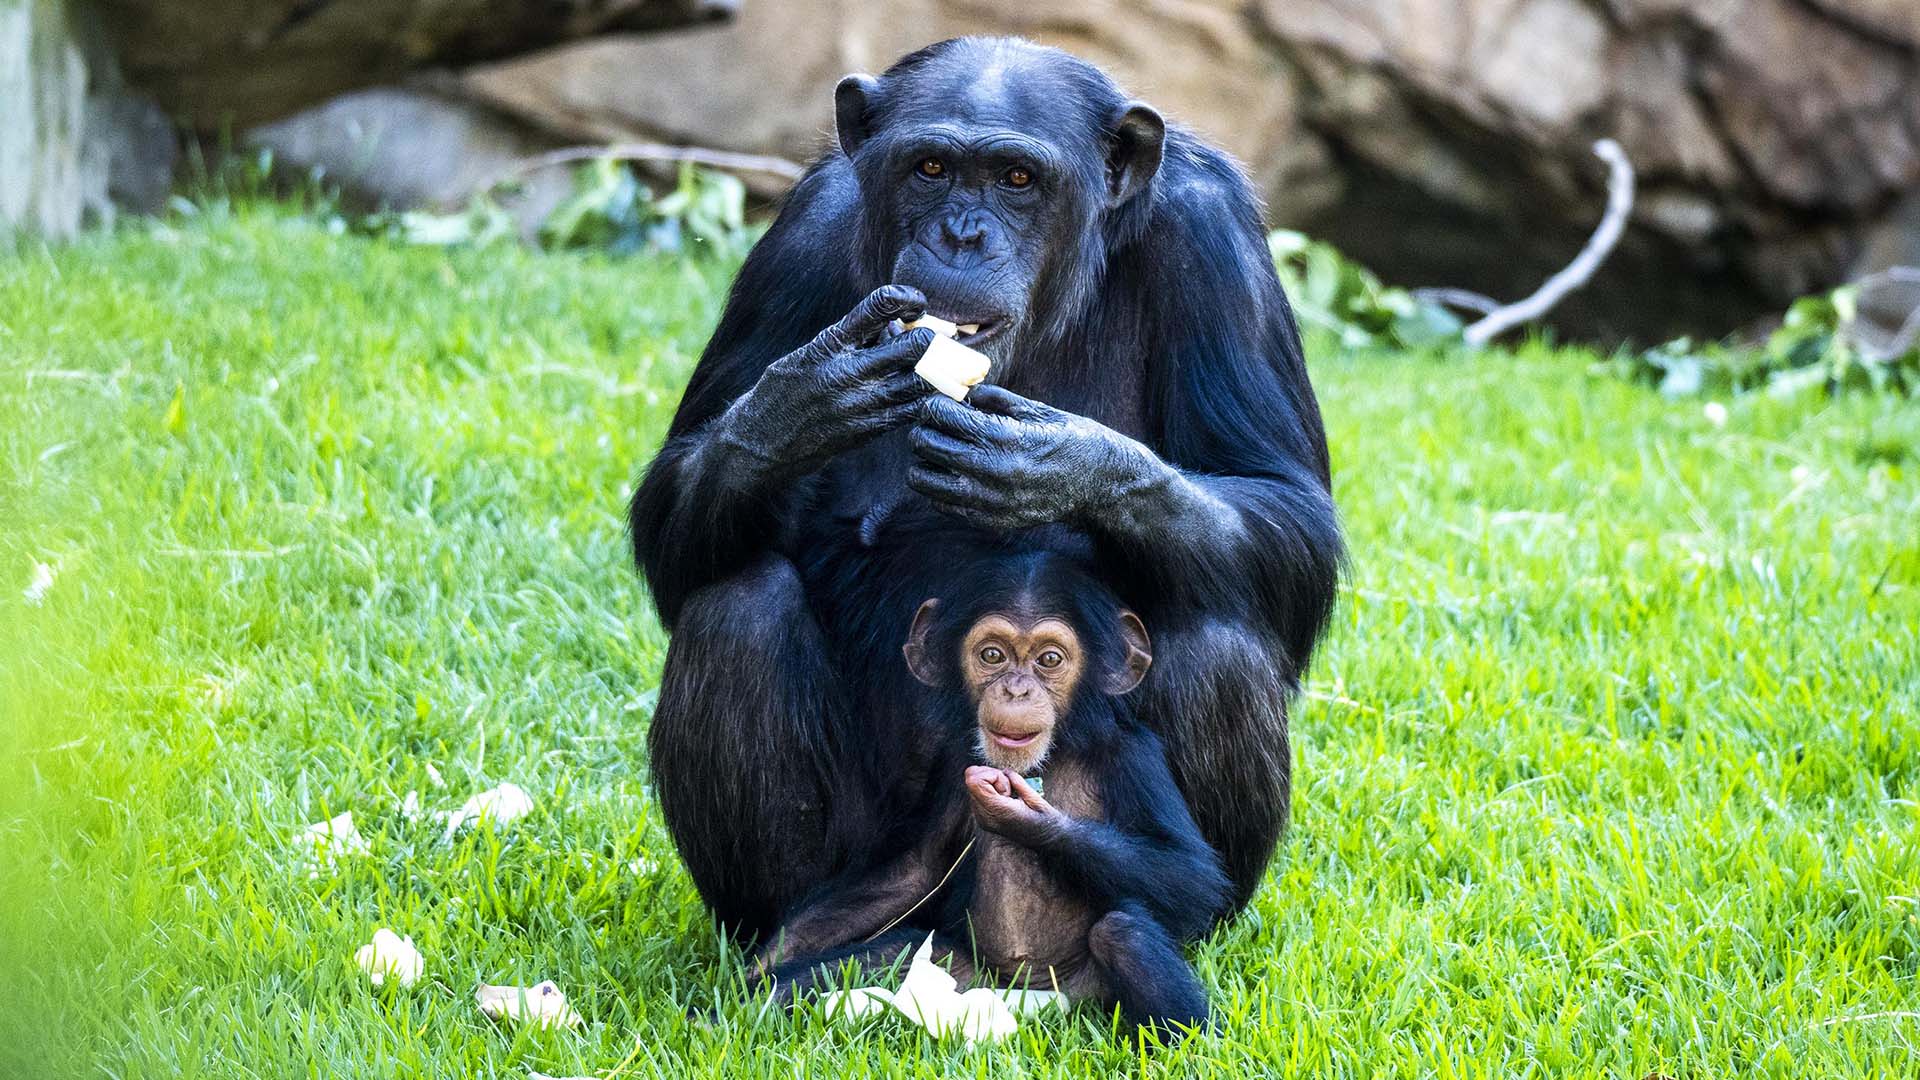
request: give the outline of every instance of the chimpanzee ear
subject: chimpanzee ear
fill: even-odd
[[[1107,675],[1106,689],[1109,694],[1116,695],[1124,694],[1137,687],[1144,678],[1152,662],[1151,643],[1143,623],[1131,610],[1123,610],[1120,614],[1120,636],[1126,654],[1120,665]]]
[[[1121,206],[1147,188],[1159,170],[1162,159],[1166,125],[1158,112],[1143,102],[1133,101],[1124,106],[1116,116],[1110,132],[1108,171],[1110,205]]]
[[[927,642],[939,605],[938,599],[928,599],[922,603],[916,612],[906,642],[902,648],[909,670],[918,681],[930,687],[939,687],[943,682],[940,666],[928,650]]]
[[[837,138],[844,154],[851,158],[871,132],[869,110],[879,91],[879,81],[872,76],[863,74],[848,74],[838,84],[835,91],[836,124]]]

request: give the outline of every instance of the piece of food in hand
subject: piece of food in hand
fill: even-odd
[[[963,401],[971,387],[983,381],[990,371],[990,361],[985,355],[954,340],[962,327],[936,316],[923,314],[919,319],[902,324],[907,331],[925,326],[933,330],[936,336],[916,365],[915,372],[941,392],[957,401]],[[978,324],[968,324],[967,331],[971,333],[978,330]]]
[[[569,1005],[564,995],[553,981],[548,980],[531,987],[498,986],[481,983],[476,986],[475,999],[482,1012],[490,1018],[547,1027],[557,1026],[571,1028],[577,1026],[583,1019]]]
[[[411,986],[423,973],[424,959],[410,937],[402,937],[390,929],[382,928],[374,933],[371,943],[361,947],[355,954],[356,963],[369,977],[374,986],[381,986],[390,975],[402,986]]]

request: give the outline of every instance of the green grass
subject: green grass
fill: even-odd
[[[728,267],[394,247],[255,207],[0,260],[0,1018],[0,1075],[462,1077],[605,1072],[641,1040],[640,1075],[1169,1075],[1745,1077],[1913,1075],[1920,1052],[1920,406],[1889,399],[1733,401],[1725,426],[1643,389],[1587,375],[1590,355],[1535,346],[1476,359],[1316,356],[1354,562],[1334,628],[1297,715],[1296,821],[1252,910],[1196,951],[1217,1004],[1218,1032],[1141,1061],[1092,1010],[1029,1025],[995,1050],[937,1044],[904,1025],[848,1032],[809,1014],[754,1016],[647,797],[643,736],[665,643],[624,552],[622,501],[661,433],[717,306]],[[590,1022],[577,1033],[506,1033],[475,1013],[471,983],[558,979]],[[409,789],[440,809],[505,779],[535,795],[533,817],[448,842],[396,809]],[[348,956],[383,924],[416,937],[430,980],[405,993],[370,990]],[[300,827],[351,808],[373,851],[310,880],[290,838]],[[22,597],[38,562],[56,573],[39,606]],[[719,1000],[727,1021],[709,1028],[684,1017]]]

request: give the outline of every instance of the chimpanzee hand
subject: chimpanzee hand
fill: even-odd
[[[1149,449],[1101,424],[1020,396],[998,387],[984,384],[973,388],[965,405],[942,396],[927,397],[909,440],[917,461],[908,469],[907,484],[944,510],[984,527],[1007,530],[1054,522],[1080,523],[1089,512],[1127,497],[1171,471]]]
[[[884,331],[893,319],[913,320],[924,311],[925,297],[915,288],[888,284],[872,292],[846,316],[799,349],[771,363],[755,384],[720,417],[716,431],[726,448],[741,453],[741,465],[755,481],[767,482],[804,474],[843,451],[913,419],[919,401],[933,391],[911,370],[932,340],[933,332],[925,327],[885,340]]]
[[[1019,842],[1029,842],[1049,828],[1058,824],[1064,816],[1015,773],[987,766],[971,766],[966,770],[965,781],[972,802],[974,817],[981,827]]]

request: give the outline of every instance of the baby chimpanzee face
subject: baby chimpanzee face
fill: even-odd
[[[979,620],[965,636],[960,657],[961,679],[977,709],[981,754],[988,763],[1023,773],[1034,769],[1045,757],[1060,718],[1066,716],[1083,671],[1080,639],[1072,627],[1061,619],[1048,617],[1026,622],[995,612]]]
[[[998,604],[958,626],[955,615],[943,618],[939,600],[928,600],[919,608],[903,651],[914,677],[932,688],[963,689],[974,710],[980,756],[986,763],[1024,775],[1041,766],[1080,693],[1124,694],[1141,682],[1152,659],[1144,626],[1134,614],[1111,604],[1105,609],[1113,631],[1104,635],[1084,633],[1065,616],[1024,596]]]

